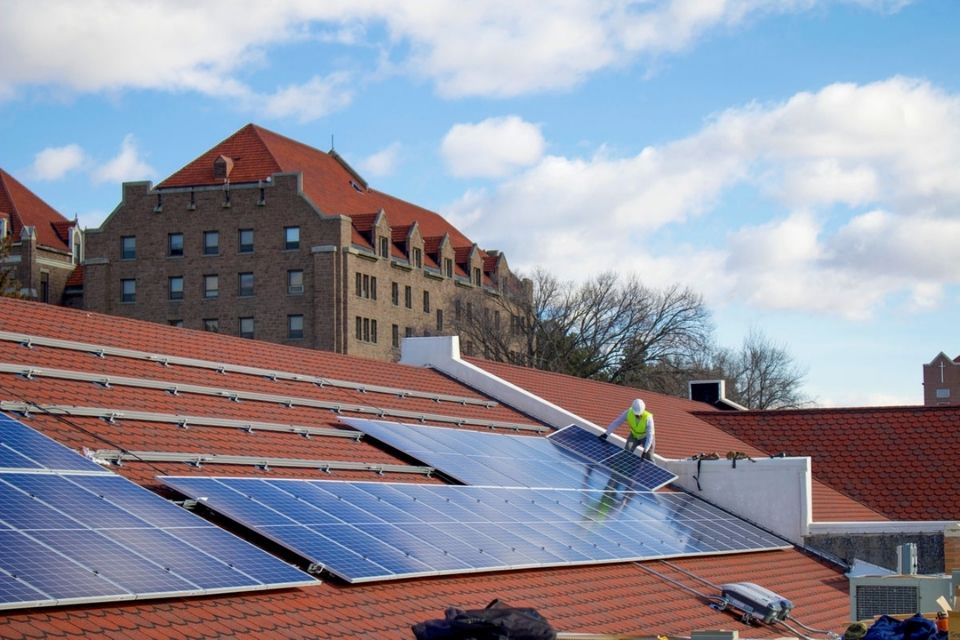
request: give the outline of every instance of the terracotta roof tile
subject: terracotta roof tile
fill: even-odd
[[[791,411],[711,412],[696,415],[731,434],[758,447],[812,457],[814,476],[825,484],[894,519],[913,520],[960,520],[960,497],[954,491],[937,491],[939,487],[955,486],[960,480],[960,467],[952,463],[960,454],[960,406],[944,407],[890,407],[795,410]]]
[[[9,214],[11,222],[11,235],[18,241],[21,230],[24,226],[33,226],[37,229],[38,243],[45,246],[65,251],[69,251],[69,239],[66,230],[76,224],[67,219],[5,171],[0,168],[0,212]]]
[[[77,265],[71,273],[65,284],[66,287],[82,287],[84,282],[84,269],[83,265]]]

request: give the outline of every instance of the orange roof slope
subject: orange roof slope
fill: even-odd
[[[656,417],[656,452],[668,458],[685,458],[703,452],[743,451],[749,455],[763,457],[781,450],[750,442],[713,425],[707,418],[714,415],[725,416],[736,412],[703,411],[708,405],[667,395],[549,372],[469,358],[472,363],[500,377],[601,426],[605,426],[637,397],[642,397],[648,408]],[[815,521],[866,521],[887,520],[885,516],[856,499],[852,494],[846,495],[815,480],[813,484],[813,516]],[[626,427],[620,427],[621,435],[625,435]],[[817,471],[818,465],[814,459],[813,471]]]
[[[278,172],[303,173],[303,191],[318,208],[326,214],[351,216],[384,209],[391,227],[406,226],[417,221],[424,237],[449,233],[454,246],[471,246],[472,242],[439,214],[384,193],[366,187],[356,181],[350,171],[335,156],[252,124],[248,124],[157,185],[157,189],[223,184],[223,179],[214,178],[214,160],[223,154],[235,162],[229,178],[231,183],[251,183],[266,179]]]
[[[785,451],[792,455],[807,455],[812,457],[814,476],[830,486],[895,520],[960,520],[960,496],[952,489],[960,483],[960,465],[955,464],[960,457],[960,406],[913,407],[892,407],[697,413],[699,417],[723,429],[734,436],[770,451]]]
[[[65,251],[69,251],[69,239],[67,230],[75,224],[67,219],[5,171],[0,168],[0,213],[8,214],[11,221],[11,234],[16,242],[19,238],[23,226],[34,226],[37,230],[38,244]]]
[[[306,438],[300,433],[176,422],[179,416],[346,431],[338,415],[359,415],[347,407],[361,405],[388,412],[398,410],[424,414],[426,424],[437,423],[430,416],[457,418],[468,428],[473,420],[490,419],[536,426],[536,421],[432,370],[299,349],[9,299],[0,299],[0,328],[18,337],[0,339],[0,362],[35,371],[30,376],[18,375],[15,367],[0,375],[0,401],[32,403],[31,415],[24,422],[72,448],[242,455],[368,463],[370,471],[206,463],[200,469],[181,462],[128,461],[117,471],[134,481],[165,494],[154,478],[162,474],[242,475],[419,482],[441,482],[422,473],[376,472],[377,465],[415,466],[419,463],[364,439],[337,437],[325,431]],[[409,638],[411,623],[440,616],[447,605],[476,608],[498,596],[511,604],[538,607],[561,631],[685,634],[693,629],[725,627],[749,630],[729,614],[716,612],[663,575],[703,590],[677,567],[718,584],[751,579],[795,601],[797,617],[808,625],[841,631],[848,613],[847,583],[840,572],[793,549],[722,557],[693,557],[671,562],[632,563],[463,575],[351,586],[331,576],[316,586],[284,591],[0,612],[0,637],[15,638],[43,636],[153,638],[196,637],[346,637]],[[235,365],[357,382],[364,388],[346,388],[237,369]],[[56,416],[43,414],[49,406],[103,410],[106,414]],[[470,402],[403,395],[374,385],[456,396]],[[750,636],[782,636],[782,630],[753,628]],[[297,401],[306,399],[335,404],[328,409]],[[102,358],[84,344],[105,349]],[[151,419],[131,414],[135,411],[154,413]],[[96,374],[96,378],[77,379],[76,374]],[[19,337],[32,336],[29,347]],[[70,342],[43,343],[52,338]]]

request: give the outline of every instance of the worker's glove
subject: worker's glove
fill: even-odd
[[[601,440],[606,440],[608,435],[607,433],[603,433],[598,436],[598,438]]]

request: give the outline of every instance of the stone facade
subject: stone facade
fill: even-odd
[[[953,405],[960,405],[960,362],[950,359],[946,354],[941,352],[928,364],[923,365],[924,406]]]
[[[182,326],[384,360],[399,358],[399,342],[404,336],[449,334],[454,325],[453,299],[462,291],[480,292],[493,303],[500,295],[499,284],[514,279],[501,255],[492,271],[475,245],[455,268],[456,252],[446,238],[436,247],[427,247],[416,223],[394,230],[383,212],[351,216],[322,213],[304,193],[301,173],[280,173],[258,183],[222,187],[155,188],[144,182],[124,184],[121,203],[99,229],[87,231],[84,289],[84,306],[93,311]],[[300,242],[292,247],[286,234],[295,228]]]

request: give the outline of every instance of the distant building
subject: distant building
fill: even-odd
[[[947,405],[960,405],[960,356],[952,360],[942,351],[928,364],[923,365],[924,404],[928,406]]]
[[[86,309],[132,318],[386,360],[397,359],[401,339],[406,336],[451,334],[460,306],[454,300],[467,292],[493,304],[507,290],[523,290],[500,252],[482,250],[439,214],[373,189],[335,151],[324,152],[251,124],[222,141],[155,187],[145,182],[124,183],[122,201],[98,230],[89,230],[84,280]]]
[[[0,169],[0,239],[7,245],[6,254],[0,261],[0,267],[9,270],[16,279],[19,288],[16,292],[24,298],[57,304],[79,305],[78,297],[82,294],[82,280],[77,281],[83,256],[83,235],[76,221],[71,222],[6,172]],[[72,277],[76,286],[67,287]]]

